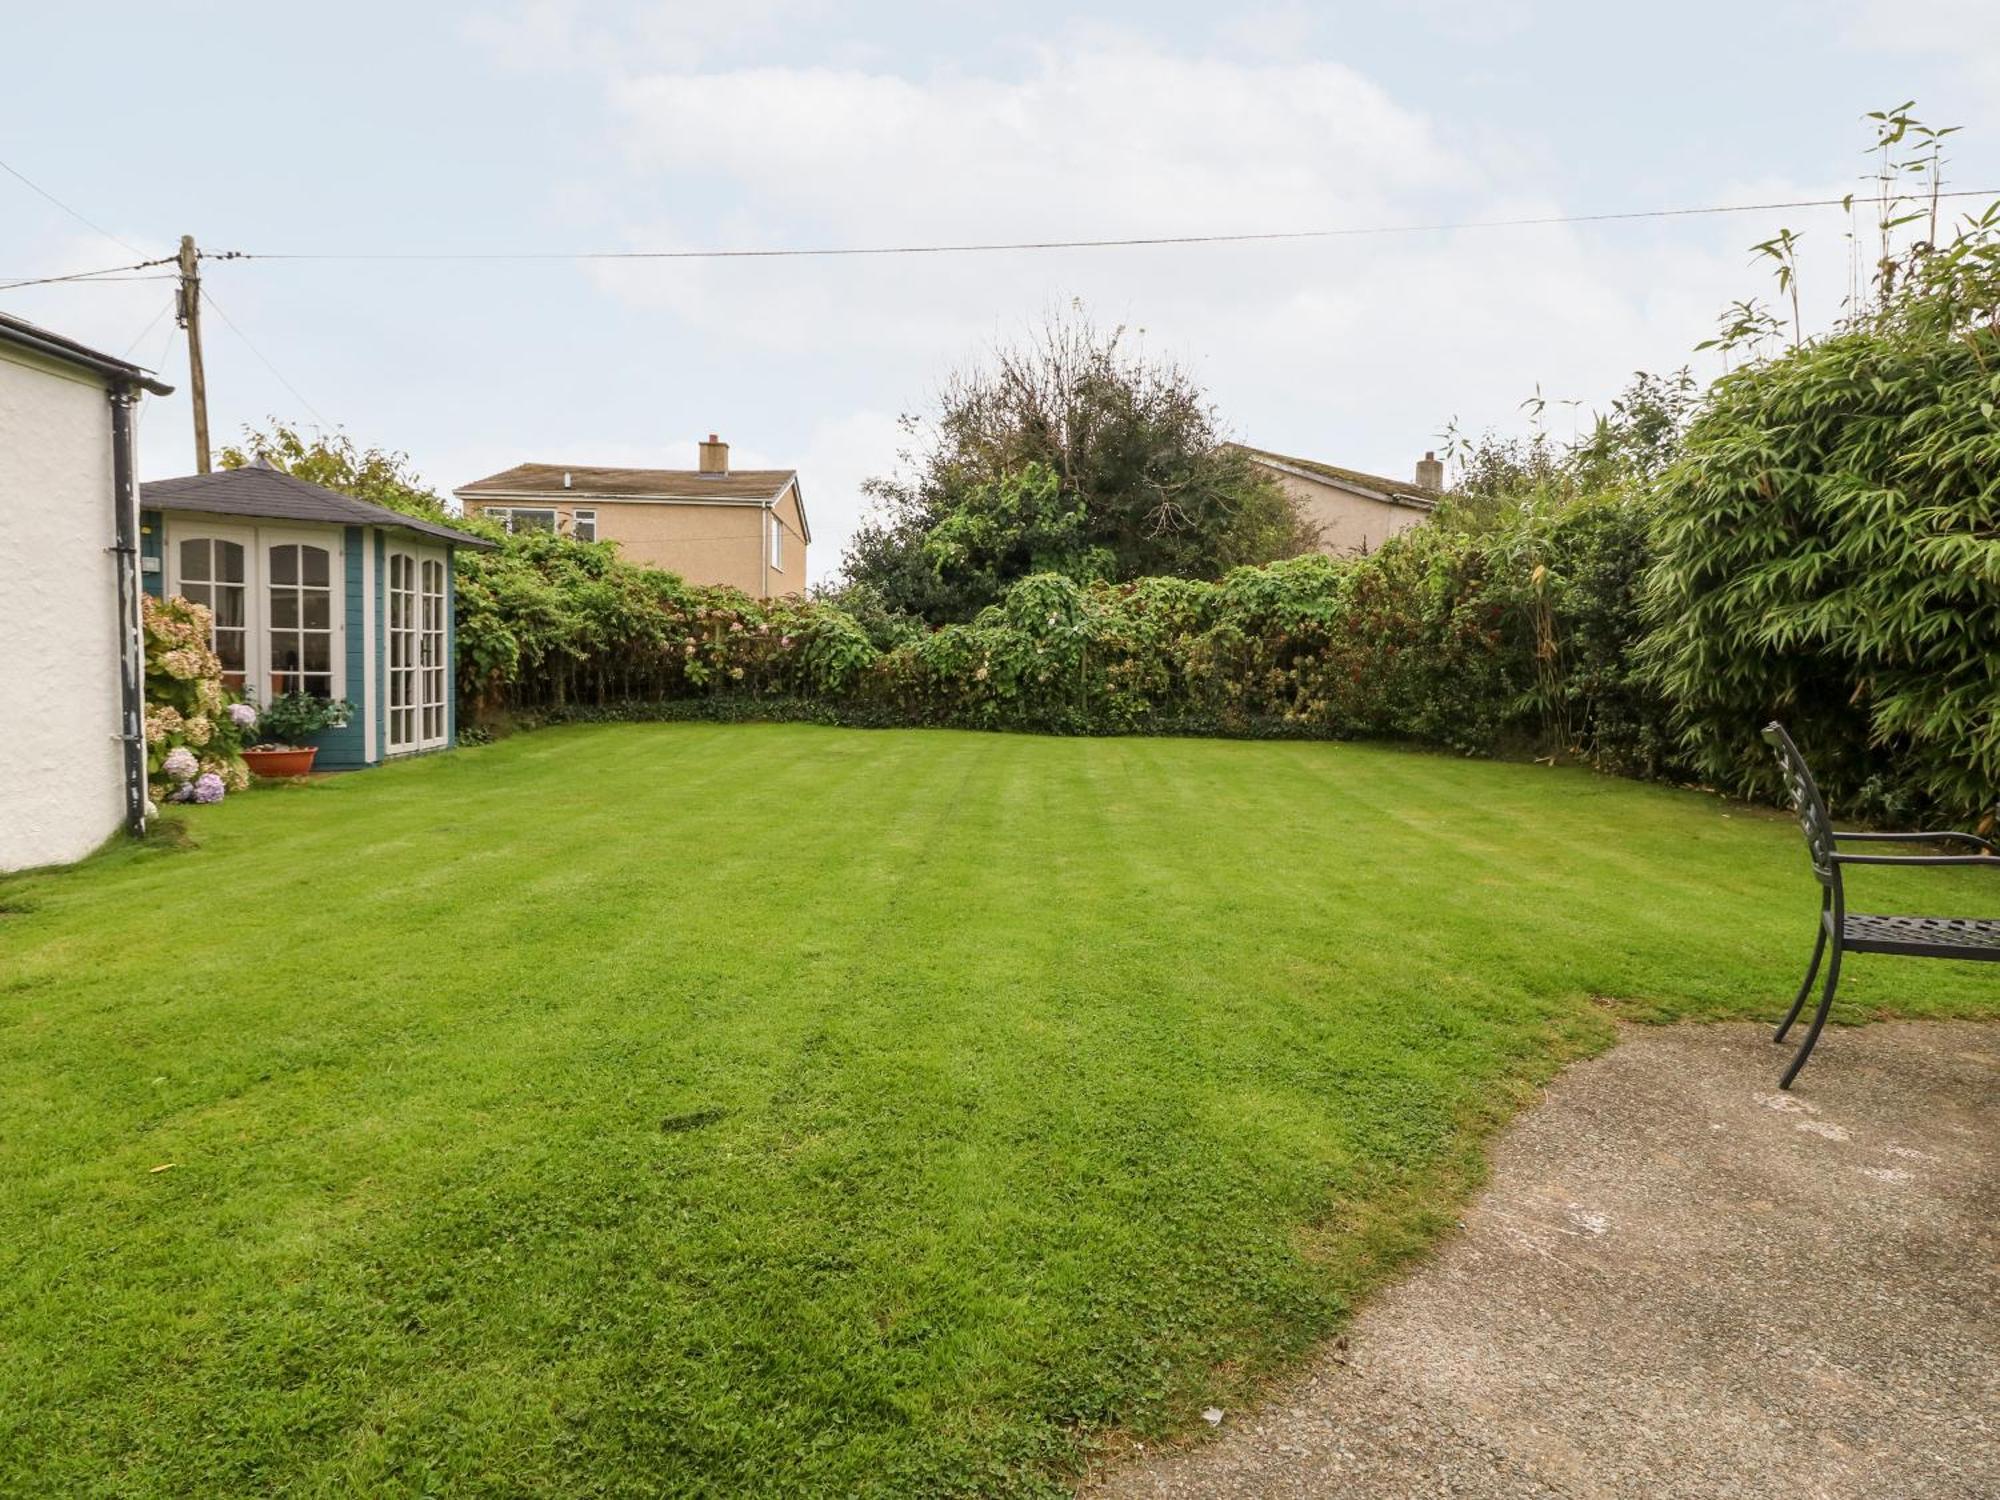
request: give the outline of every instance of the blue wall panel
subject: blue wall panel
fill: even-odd
[[[142,589],[157,599],[163,597],[164,576],[163,565],[164,545],[163,518],[159,511],[142,510],[140,514],[141,533],[139,543]]]
[[[332,769],[352,769],[366,765],[364,700],[368,689],[364,671],[363,612],[366,605],[363,575],[363,529],[357,526],[344,527],[343,559],[344,598],[335,605],[344,611],[345,649],[345,695],[355,708],[345,728],[328,730],[315,739],[320,749],[315,768]]]

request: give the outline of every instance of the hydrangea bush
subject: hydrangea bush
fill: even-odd
[[[206,607],[179,597],[162,600],[144,597],[145,673],[145,731],[150,799],[156,804],[172,802],[218,803],[228,791],[244,789],[249,775],[239,753],[246,724],[255,722],[254,708],[231,701],[218,658],[209,646],[211,614]]]

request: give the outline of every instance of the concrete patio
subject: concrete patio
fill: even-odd
[[[1214,1439],[1126,1462],[1085,1491],[1101,1500],[1204,1496],[1708,1497],[1731,1494],[1957,1500],[2000,1494],[2000,1026],[1904,1023],[1832,1031],[1791,1095],[1774,1088],[1784,1054],[1758,1025],[1628,1027],[1613,1051],[1570,1069],[1495,1146],[1492,1180],[1438,1256],[1371,1304],[1303,1376],[1256,1411],[1226,1413]]]

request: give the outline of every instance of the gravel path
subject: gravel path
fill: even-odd
[[[2000,1495],[2000,1026],[1880,1023],[1830,1034],[1791,1096],[1774,1089],[1783,1056],[1760,1026],[1629,1027],[1613,1051],[1570,1069],[1496,1145],[1491,1182],[1439,1255],[1371,1304],[1302,1378],[1255,1412],[1227,1413],[1214,1439],[1123,1464],[1085,1492],[1097,1500],[1206,1496],[1708,1497],[1733,1494],[1966,1500]]]

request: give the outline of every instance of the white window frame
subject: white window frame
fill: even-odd
[[[260,608],[263,612],[260,635],[265,658],[256,701],[262,703],[274,686],[272,679],[279,670],[270,648],[273,624],[270,614],[270,551],[281,546],[315,547],[328,553],[329,654],[329,694],[332,701],[345,700],[345,542],[344,530],[330,538],[324,533],[259,526]]]
[[[244,634],[243,692],[247,693],[258,682],[264,631],[262,627],[260,550],[255,527],[220,523],[211,524],[192,521],[177,525],[170,514],[164,523],[162,588],[164,597],[183,596],[180,549],[183,542],[199,540],[222,541],[242,547],[245,559],[243,586],[245,600],[243,626]],[[209,645],[214,644],[212,628]]]
[[[560,512],[553,507],[533,506],[484,506],[481,513],[487,518],[498,521],[509,535],[516,534],[516,516],[525,515],[547,516],[550,520],[546,530],[551,534],[559,532]]]
[[[575,510],[572,515],[572,535],[578,541],[597,541],[597,510],[586,508]],[[587,536],[582,533],[587,525],[589,532]]]
[[[329,553],[331,697],[348,701],[346,633],[346,549],[344,528],[317,529],[207,521],[171,511],[164,515],[162,591],[168,598],[181,593],[179,544],[187,540],[207,538],[234,542],[245,548],[245,679],[243,697],[260,706],[269,700],[272,675],[268,583],[268,548],[277,545],[295,544],[321,547]]]
[[[775,511],[766,511],[770,524],[769,565],[772,570],[780,572],[784,571],[783,554],[784,524]]]

